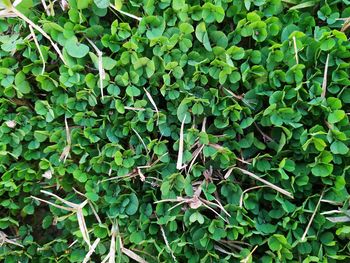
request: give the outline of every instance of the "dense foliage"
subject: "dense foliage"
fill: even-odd
[[[0,110],[0,256],[1,262],[84,262],[135,262],[349,262],[350,213],[349,206],[350,155],[349,150],[350,128],[347,110],[350,104],[349,73],[350,44],[348,38],[350,7],[348,0],[208,0],[145,0],[115,1],[104,0],[16,1],[2,0],[0,15]]]

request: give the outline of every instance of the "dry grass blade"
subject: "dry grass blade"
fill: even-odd
[[[145,91],[147,97],[153,106],[156,112],[157,116],[157,122],[156,122],[158,126],[159,120],[159,111],[156,104],[153,99],[153,98],[149,92],[144,88],[144,92]]]
[[[36,197],[32,196],[30,197],[38,201],[43,202],[47,204],[51,205],[60,209],[68,211],[75,211],[75,209],[74,208],[66,207],[59,205],[56,204],[49,201],[47,201],[43,199]]]
[[[231,215],[229,214],[218,200],[214,200],[218,203],[217,204],[204,199],[200,197],[199,199],[204,203],[206,203],[206,204],[214,206],[221,209],[228,217],[231,217]]]
[[[184,129],[184,125],[186,117],[186,115],[185,115],[181,124],[180,133],[179,144],[178,155],[176,168],[179,170],[182,170],[180,169],[184,168],[183,163],[183,157],[184,139],[184,134],[183,136]]]
[[[7,236],[4,232],[0,231],[0,247],[4,245],[2,244],[10,244],[18,246],[23,248],[24,246],[20,244],[12,239],[7,238]]]
[[[341,32],[343,32],[347,30],[350,26],[350,17],[349,17],[347,18],[346,18],[343,25],[341,29]]]
[[[88,38],[87,39],[88,41],[92,46],[95,50],[97,54],[98,60],[98,65],[99,77],[99,81],[101,93],[102,101],[104,98],[103,85],[103,81],[105,78],[106,77],[105,72],[103,68],[103,64],[102,55],[103,55],[102,51],[98,49],[96,45]]]
[[[307,226],[301,239],[301,241],[304,241],[308,232],[309,228],[310,228],[317,211],[318,211],[318,209],[320,205],[321,201],[323,197],[324,192],[323,191],[319,199],[315,208],[311,217]]]
[[[132,128],[132,129],[135,133],[143,145],[147,153],[148,155],[149,153],[149,152],[146,145],[144,141],[137,131],[136,130]]]
[[[160,230],[162,233],[163,238],[166,246],[170,252],[172,259],[173,257],[174,262],[177,262],[177,260],[175,256],[173,251],[171,249],[169,245],[169,243],[167,237],[166,237],[164,229],[162,225],[159,225],[160,229]],[[158,217],[157,218],[159,221]]]
[[[41,0],[42,4],[47,15],[50,16],[50,11],[47,5],[46,4],[45,0]]]
[[[71,143],[71,138],[69,130],[68,121],[67,123],[67,119],[65,116],[65,126],[66,136],[67,144],[70,145]]]
[[[252,255],[257,248],[259,246],[255,246],[251,252],[246,256],[248,257],[246,257],[239,262],[243,263],[246,263],[251,262],[252,258]]]
[[[293,199],[293,195],[289,192],[277,186],[254,174],[248,171],[238,167],[235,167],[235,169],[237,169],[243,173],[259,181],[273,189],[281,193],[282,194],[287,196]]]
[[[53,197],[70,207],[76,209],[78,209],[79,205],[66,200],[52,193],[45,190],[41,190],[40,192]]]
[[[325,66],[323,79],[322,86],[322,91],[321,98],[325,98],[326,93],[327,89],[327,78],[328,70],[329,58],[329,54],[327,54],[326,62]]]
[[[61,52],[57,45],[55,44],[51,38],[42,28],[37,25],[27,17],[15,8],[16,7],[11,6],[1,12],[6,16],[10,15],[11,16],[12,14],[22,19],[36,30],[40,32],[46,39],[48,39],[51,45],[55,50],[65,65],[67,65]],[[3,12],[3,11],[7,11],[5,12]]]
[[[69,155],[71,147],[71,138],[69,130],[69,128],[66,117],[65,118],[65,124],[66,138],[67,144],[64,148],[60,156],[59,160],[65,162],[67,158]]]
[[[224,179],[227,179],[231,174],[234,168],[229,168],[225,174],[224,177]]]
[[[147,109],[143,108],[135,107],[124,106],[124,109],[131,110],[140,111],[144,111]]]
[[[79,207],[76,212],[77,217],[78,221],[79,228],[81,232],[83,239],[88,245],[90,248],[91,246],[90,240],[89,236],[88,231],[81,207]]]
[[[187,172],[187,174],[189,174],[191,170],[193,165],[194,165],[194,163],[201,152],[203,150],[204,146],[205,145],[202,145],[194,151],[192,160],[189,166],[189,168]]]
[[[100,241],[100,238],[97,238],[94,242],[90,248],[83,261],[83,263],[87,263],[90,259],[91,256],[94,252],[97,246]]]
[[[30,28],[31,35],[38,50],[43,66],[41,75],[45,73],[45,69],[46,65],[45,60],[42,53],[41,49],[33,29],[31,25],[29,25],[29,30]]]
[[[239,205],[241,209],[243,206],[243,200],[244,194],[251,190],[262,188],[267,187],[269,186],[265,185],[263,186],[255,186],[247,189],[242,192],[240,199],[240,203]]]
[[[350,222],[350,217],[346,216],[341,216],[337,217],[326,217],[327,220],[333,223],[341,223]]]
[[[327,203],[338,206],[342,206],[343,204],[343,202],[339,202],[325,199],[322,199],[321,202]]]
[[[147,261],[142,258],[134,252],[124,247],[122,247],[122,252],[130,258],[136,261],[136,262],[143,263],[148,263]]]
[[[121,14],[125,15],[134,19],[138,21],[140,21],[143,19],[134,15],[118,9],[119,8],[117,8],[112,4],[110,4],[110,7]]]
[[[116,240],[117,228],[115,224],[112,225],[111,234],[111,241],[109,253],[108,255],[109,259],[108,263],[115,263],[115,258],[116,244]]]
[[[45,200],[35,197],[31,197],[33,198],[40,201],[47,203],[63,210],[76,212],[79,228],[82,234],[83,240],[87,243],[90,248],[92,246],[91,245],[87,228],[84,217],[82,212],[82,208],[89,202],[86,200],[80,204],[76,204],[66,200],[50,192],[43,190],[40,191],[45,194],[46,194],[55,198],[63,203],[69,207],[67,207],[61,206]]]
[[[299,64],[298,53],[297,45],[295,36],[293,36],[293,44],[295,56],[296,64]]]
[[[210,210],[218,216],[224,221],[229,224],[228,220],[227,220],[222,216],[214,209],[202,202],[202,205]]]

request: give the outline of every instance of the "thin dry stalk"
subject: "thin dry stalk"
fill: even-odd
[[[79,228],[81,232],[82,236],[84,240],[88,245],[90,248],[91,246],[89,235],[86,224],[83,214],[82,209],[82,207],[79,207],[76,212],[77,217],[78,221]],[[84,205],[88,202],[87,201],[83,201],[85,202],[80,205]]]
[[[124,109],[138,111],[144,111],[147,109],[143,108],[135,107],[124,106]]]
[[[294,198],[292,194],[289,192],[277,186],[254,174],[253,173],[238,167],[235,167],[235,169],[237,169],[243,173],[259,181],[273,189],[281,193],[282,194],[287,196],[293,199]]]
[[[69,207],[67,207],[61,206],[45,200],[35,197],[32,196],[32,198],[46,203],[67,211],[71,211],[76,213],[77,218],[80,231],[84,240],[88,245],[90,248],[91,246],[90,240],[87,228],[83,214],[82,209],[88,202],[87,200],[86,200],[80,204],[76,204],[66,200],[50,192],[43,190],[41,190],[41,192],[47,195],[51,196],[55,198],[63,203]]]
[[[10,244],[18,246],[23,248],[24,246],[15,241],[15,240],[7,238],[7,236],[4,232],[0,231],[0,247],[4,245],[5,244]]]
[[[36,30],[40,32],[46,39],[48,39],[51,45],[55,50],[65,65],[67,65],[61,52],[57,45],[53,41],[49,35],[40,27],[19,11],[13,6],[12,6],[10,7],[9,7],[5,10],[3,10],[7,12],[2,12],[1,16],[2,15],[8,16],[14,15],[22,19]]]
[[[134,19],[138,21],[140,21],[143,19],[139,17],[134,15],[118,9],[112,4],[110,4],[110,7],[114,10],[120,13],[121,14],[125,15]]]
[[[47,5],[46,4],[45,0],[41,0],[41,2],[47,15],[50,16],[50,11]]]
[[[327,78],[328,70],[329,58],[329,54],[327,54],[326,62],[325,66],[323,79],[322,86],[322,91],[321,98],[325,98],[326,93],[327,89]]]
[[[206,132],[206,125],[207,117],[204,117],[202,124],[202,129],[201,130],[202,132]]]
[[[30,197],[38,201],[43,202],[47,204],[51,205],[57,208],[68,211],[76,211],[72,208],[66,207],[59,205],[56,204],[49,201],[47,201],[43,199],[36,197],[32,196]]]
[[[247,263],[250,262],[252,255],[257,248],[259,246],[255,246],[251,252],[246,256],[248,257],[246,257],[239,262],[243,263]]]
[[[328,203],[333,205],[340,206],[344,204],[341,202],[331,201],[333,200],[322,199],[321,202]]]
[[[109,259],[108,263],[115,263],[115,257],[116,245],[116,241],[117,229],[116,225],[113,224],[112,226],[111,235],[111,241],[109,253],[108,255]]]
[[[350,26],[350,17],[346,18],[345,17],[344,23],[341,29],[341,32],[345,32]]]
[[[128,249],[124,247],[121,248],[122,252],[130,258],[136,261],[136,262],[143,263],[148,263],[147,261],[142,258],[134,252],[129,249]]]
[[[91,201],[87,200],[89,205],[93,212],[95,216],[95,217],[99,223],[100,224],[102,224],[102,222],[98,215],[96,210],[93,205]],[[73,187],[74,192],[75,192],[80,195],[87,199],[86,195],[80,192]]]
[[[346,216],[341,216],[337,217],[326,217],[327,220],[333,223],[341,223],[350,222],[350,217]]]
[[[311,217],[307,226],[301,239],[302,243],[304,241],[306,237],[310,227],[311,227],[311,225],[320,205],[324,192],[322,192],[320,197],[315,208]]]
[[[263,186],[255,186],[247,189],[242,192],[240,199],[240,205],[239,205],[241,209],[243,206],[243,200],[244,194],[248,192],[249,191],[256,189],[267,187],[269,186],[265,185]]]
[[[83,261],[83,263],[87,263],[90,259],[91,256],[94,252],[97,246],[100,241],[100,238],[97,238],[94,242],[90,248]]]
[[[29,25],[29,30],[30,28],[31,35],[38,50],[43,66],[41,75],[42,74],[46,73],[45,72],[45,67],[46,65],[45,60],[42,53],[41,49],[33,29],[31,25]]]
[[[214,245],[214,249],[215,249],[224,254],[230,255],[233,256],[239,256],[231,252],[229,252],[217,245]]]
[[[155,102],[153,99],[153,98],[149,92],[144,88],[144,90],[146,94],[147,97],[153,106],[156,112],[157,116],[157,120],[156,124],[158,125],[159,121],[159,111]]]
[[[214,200],[218,203],[217,204],[204,199],[204,198],[199,197],[199,198],[202,202],[207,204],[210,205],[214,206],[221,209],[228,217],[231,217],[231,215],[229,214],[218,200]]]
[[[194,163],[199,155],[202,151],[204,147],[204,145],[199,145],[201,146],[194,151],[192,160],[189,166],[189,168],[187,172],[187,174],[189,174],[191,170],[193,165],[194,165]]]
[[[178,155],[176,168],[179,170],[183,169],[184,168],[183,161],[183,157],[184,139],[184,125],[186,117],[186,115],[185,115],[181,124],[180,132],[179,145]]]
[[[224,176],[224,179],[227,179],[231,174],[234,168],[232,167],[228,169]]]
[[[99,81],[101,93],[102,100],[104,99],[103,84],[103,80],[104,80],[106,76],[105,72],[103,68],[103,63],[102,56],[103,54],[101,50],[97,48],[97,47],[88,37],[87,39],[88,41],[92,46],[95,50],[97,54],[98,60],[98,65],[99,77]]]
[[[59,159],[61,162],[62,160],[64,164],[66,160],[69,155],[71,147],[71,138],[69,128],[66,117],[65,118],[65,123],[66,139],[67,143],[62,152]]]
[[[299,64],[298,53],[297,45],[295,36],[293,36],[293,43],[295,56],[296,64]]]
[[[134,131],[138,138],[141,142],[143,145],[146,151],[146,152],[148,156],[149,152],[146,145],[144,141],[137,131],[136,130],[132,128],[133,132]]]

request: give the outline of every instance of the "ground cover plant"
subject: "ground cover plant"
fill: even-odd
[[[0,219],[0,258],[2,262],[240,262],[349,262],[350,213],[348,192],[350,176],[349,142],[350,136],[349,114],[350,98],[349,61],[350,2],[346,0],[213,0],[209,1],[159,0],[56,0],[0,0]]]

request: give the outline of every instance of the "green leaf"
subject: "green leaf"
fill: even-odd
[[[338,122],[342,120],[346,115],[344,111],[342,110],[336,110],[334,111],[328,115],[328,122],[333,124]]]
[[[94,0],[95,5],[99,8],[103,9],[108,7],[110,3],[110,1],[108,0]]]
[[[139,202],[137,197],[133,192],[131,195],[130,193],[129,199],[130,201],[126,208],[126,210],[125,210],[128,215],[133,215],[137,212],[139,204]]]
[[[89,47],[87,45],[78,43],[76,38],[74,37],[72,37],[67,40],[66,41],[64,47],[69,55],[75,58],[82,58],[87,55],[89,51]]]
[[[343,142],[339,141],[335,141],[331,144],[330,148],[332,153],[336,154],[340,154],[344,155],[348,153],[349,149]]]
[[[198,212],[194,212],[194,214],[193,212],[189,219],[191,223],[193,223],[197,221],[199,224],[203,224],[204,223],[204,219],[203,215]]]
[[[21,71],[17,73],[15,77],[15,83],[16,87],[21,93],[26,94],[30,93],[31,89],[30,88],[29,82],[26,79],[26,75]]]
[[[201,23],[197,25],[195,33],[196,37],[204,46],[207,51],[211,51],[212,50],[211,47],[209,40],[209,39],[205,24],[206,23],[202,22]]]
[[[79,170],[75,170],[73,173],[73,177],[80,182],[83,183],[87,181],[87,174]]]
[[[184,11],[185,6],[186,8],[186,4],[185,0],[172,0],[172,8],[176,11]]]
[[[142,231],[138,232],[135,232],[131,233],[130,238],[130,240],[132,243],[139,244],[146,239],[146,236],[144,232]]]
[[[327,39],[322,41],[320,46],[321,50],[326,51],[330,50],[331,49],[335,46],[335,40],[332,38]]]
[[[321,163],[317,164],[311,169],[311,170],[314,175],[320,177],[325,177],[329,176],[332,172],[333,170],[333,165],[329,164]]]

